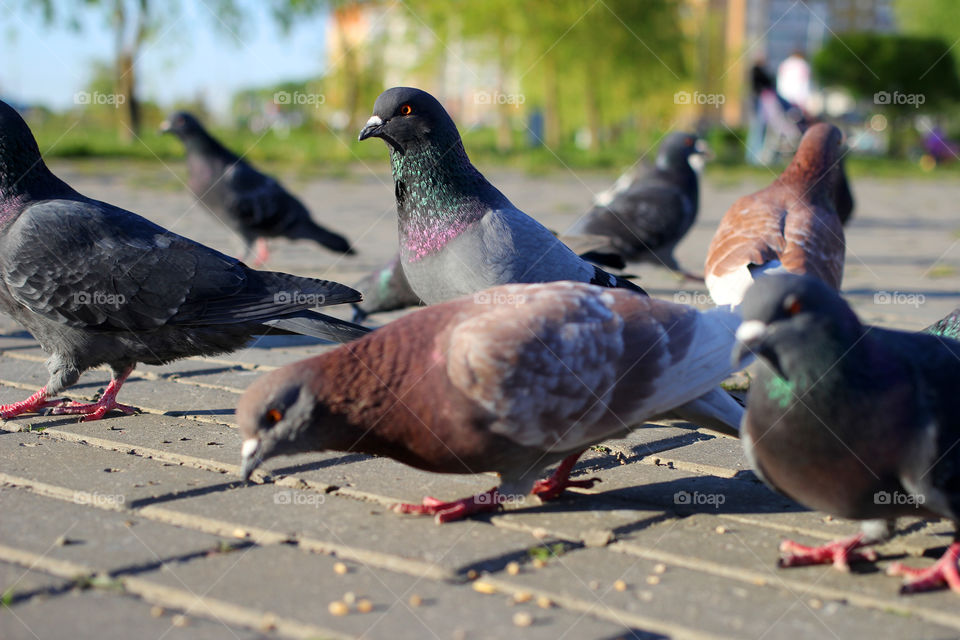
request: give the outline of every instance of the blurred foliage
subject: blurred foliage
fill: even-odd
[[[956,0],[894,0],[894,8],[898,24],[904,33],[940,38],[950,44],[955,44],[960,38],[960,21],[958,21],[958,4]],[[956,66],[960,69],[960,48],[952,45],[950,52]]]

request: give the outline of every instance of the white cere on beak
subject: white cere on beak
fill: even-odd
[[[372,115],[367,121],[364,128],[372,126],[378,126],[383,124],[383,120],[377,115]]]
[[[260,444],[258,438],[250,438],[243,441],[241,451],[242,457],[245,459],[249,458],[253,456],[257,450]]]
[[[758,320],[749,320],[742,323],[738,328],[735,335],[737,339],[742,343],[747,343],[758,338],[764,334],[767,328],[766,324]]]

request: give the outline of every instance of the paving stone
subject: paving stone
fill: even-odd
[[[19,565],[6,562],[0,559],[0,596],[11,606],[29,598],[42,598],[50,596],[70,588],[72,583],[66,579],[49,575],[39,571],[29,569]],[[5,615],[4,606],[0,604],[0,629],[3,629],[3,622]],[[5,637],[1,632],[0,637]]]

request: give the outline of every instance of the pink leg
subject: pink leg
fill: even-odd
[[[954,542],[934,565],[926,569],[919,569],[907,567],[898,562],[890,566],[887,571],[887,575],[898,575],[906,577],[900,593],[911,593],[927,591],[937,589],[945,585],[955,592],[960,593],[960,569],[958,569],[958,559],[960,559],[960,542]]]
[[[43,387],[35,393],[25,400],[5,405],[0,405],[0,418],[7,419],[26,413],[36,412],[49,407],[56,406],[66,401],[61,399],[48,400],[46,394],[46,387]]]
[[[395,504],[391,507],[394,512],[422,515],[434,515],[437,524],[463,519],[472,514],[495,511],[499,508],[500,498],[497,488],[493,488],[485,492],[471,497],[449,502],[444,502],[431,497],[425,497],[420,505],[404,503]]]
[[[583,451],[566,457],[549,479],[537,481],[531,492],[545,501],[556,499],[569,487],[591,488],[595,483],[602,481],[598,478],[591,478],[583,480],[570,480],[569,475]]]
[[[67,404],[54,407],[49,412],[54,415],[83,415],[82,421],[91,421],[101,419],[110,411],[115,409],[129,415],[137,412],[137,408],[117,403],[116,397],[121,387],[134,368],[131,367],[118,377],[111,380],[108,386],[99,400],[93,403],[87,403],[71,402]]]
[[[264,265],[267,261],[270,254],[266,240],[262,238],[258,238],[255,242],[255,255],[253,267],[259,267]]]
[[[787,554],[781,557],[779,567],[790,567],[832,563],[837,570],[849,571],[849,563],[854,562],[868,561],[873,562],[877,560],[877,553],[870,549],[862,551],[855,550],[868,544],[863,541],[863,533],[815,547],[810,547],[785,539],[780,546],[780,551]]]

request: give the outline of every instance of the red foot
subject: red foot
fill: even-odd
[[[259,238],[255,242],[255,250],[254,267],[259,267],[264,265],[267,261],[270,254],[266,240]]]
[[[93,403],[87,403],[71,402],[67,404],[56,406],[48,411],[53,415],[83,415],[82,421],[91,421],[101,419],[110,411],[116,409],[128,415],[135,413],[139,410],[116,402],[116,397],[122,385],[133,369],[132,367],[120,376],[111,380],[100,399]]]
[[[938,589],[945,585],[955,592],[960,593],[960,570],[958,570],[958,559],[960,559],[960,542],[954,542],[937,562],[929,568],[921,569],[907,567],[900,563],[895,563],[888,568],[887,575],[905,576],[906,578],[901,588],[901,593],[914,593]]]
[[[58,399],[48,400],[46,396],[46,387],[45,386],[25,400],[5,405],[0,405],[0,418],[7,419],[18,416],[25,413],[38,412],[47,408],[57,406],[67,401],[64,399]]]
[[[871,549],[857,552],[857,549],[865,546],[863,533],[815,547],[808,547],[789,540],[784,540],[780,546],[780,551],[787,554],[780,559],[779,567],[790,567],[832,563],[837,570],[848,571],[850,562],[877,561],[877,553]]]
[[[459,520],[476,513],[491,512],[498,510],[501,501],[497,487],[485,492],[471,497],[449,502],[444,502],[431,497],[424,497],[421,505],[402,503],[396,504],[391,507],[394,512],[422,515],[434,515],[437,524]]]
[[[569,476],[577,460],[583,452],[579,452],[565,458],[549,479],[536,481],[531,493],[536,495],[542,500],[546,501],[558,498],[566,488],[574,487],[583,488],[591,488],[596,482],[600,482],[600,478],[591,478],[583,480],[570,480]]]

